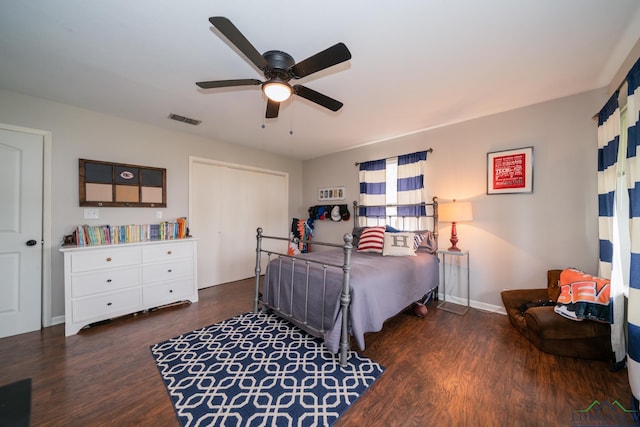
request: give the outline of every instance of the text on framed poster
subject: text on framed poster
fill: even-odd
[[[518,193],[529,193],[533,192],[533,147],[526,147],[524,148],[487,153],[487,194]]]

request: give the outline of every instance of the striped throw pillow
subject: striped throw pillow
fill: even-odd
[[[425,237],[423,234],[419,233],[415,233],[414,235],[413,250],[416,251],[420,246]]]
[[[366,228],[362,233],[359,239],[357,250],[359,252],[365,252],[382,253],[384,245],[384,240],[385,226],[375,226]]]

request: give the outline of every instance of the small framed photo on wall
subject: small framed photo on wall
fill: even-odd
[[[529,193],[533,193],[533,147],[526,147],[522,148],[487,153],[487,194],[498,194]]]
[[[328,201],[345,200],[345,193],[344,186],[340,186],[336,187],[318,188],[318,201]]]

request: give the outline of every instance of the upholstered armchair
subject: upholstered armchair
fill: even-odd
[[[553,304],[560,294],[559,280],[562,270],[548,270],[547,275],[547,289],[539,289],[504,290],[501,295],[509,320],[514,327],[536,347],[545,352],[562,356],[613,361],[610,337],[610,324],[589,320],[576,321],[568,319],[556,313]],[[543,301],[550,305],[540,305]]]

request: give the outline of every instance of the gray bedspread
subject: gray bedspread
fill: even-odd
[[[382,324],[439,285],[439,265],[437,256],[426,253],[419,253],[415,256],[384,256],[374,253],[359,253],[354,250],[351,256],[349,330],[361,350],[365,349],[364,333],[381,331]],[[291,259],[284,257],[270,261],[266,271],[263,292],[263,300],[284,314],[294,318],[301,327],[313,333],[306,325],[321,331],[318,335],[322,337],[328,349],[334,353],[338,353],[341,330],[340,295],[342,289],[343,273],[341,268],[330,267],[324,268],[318,264],[304,262],[307,258],[324,263],[343,265],[343,249],[333,249],[326,251],[299,255],[294,262],[293,283],[293,295],[291,290],[292,274]],[[326,275],[326,286],[323,286],[323,279]],[[308,294],[308,304],[303,303]],[[305,278],[309,269],[309,281]]]

